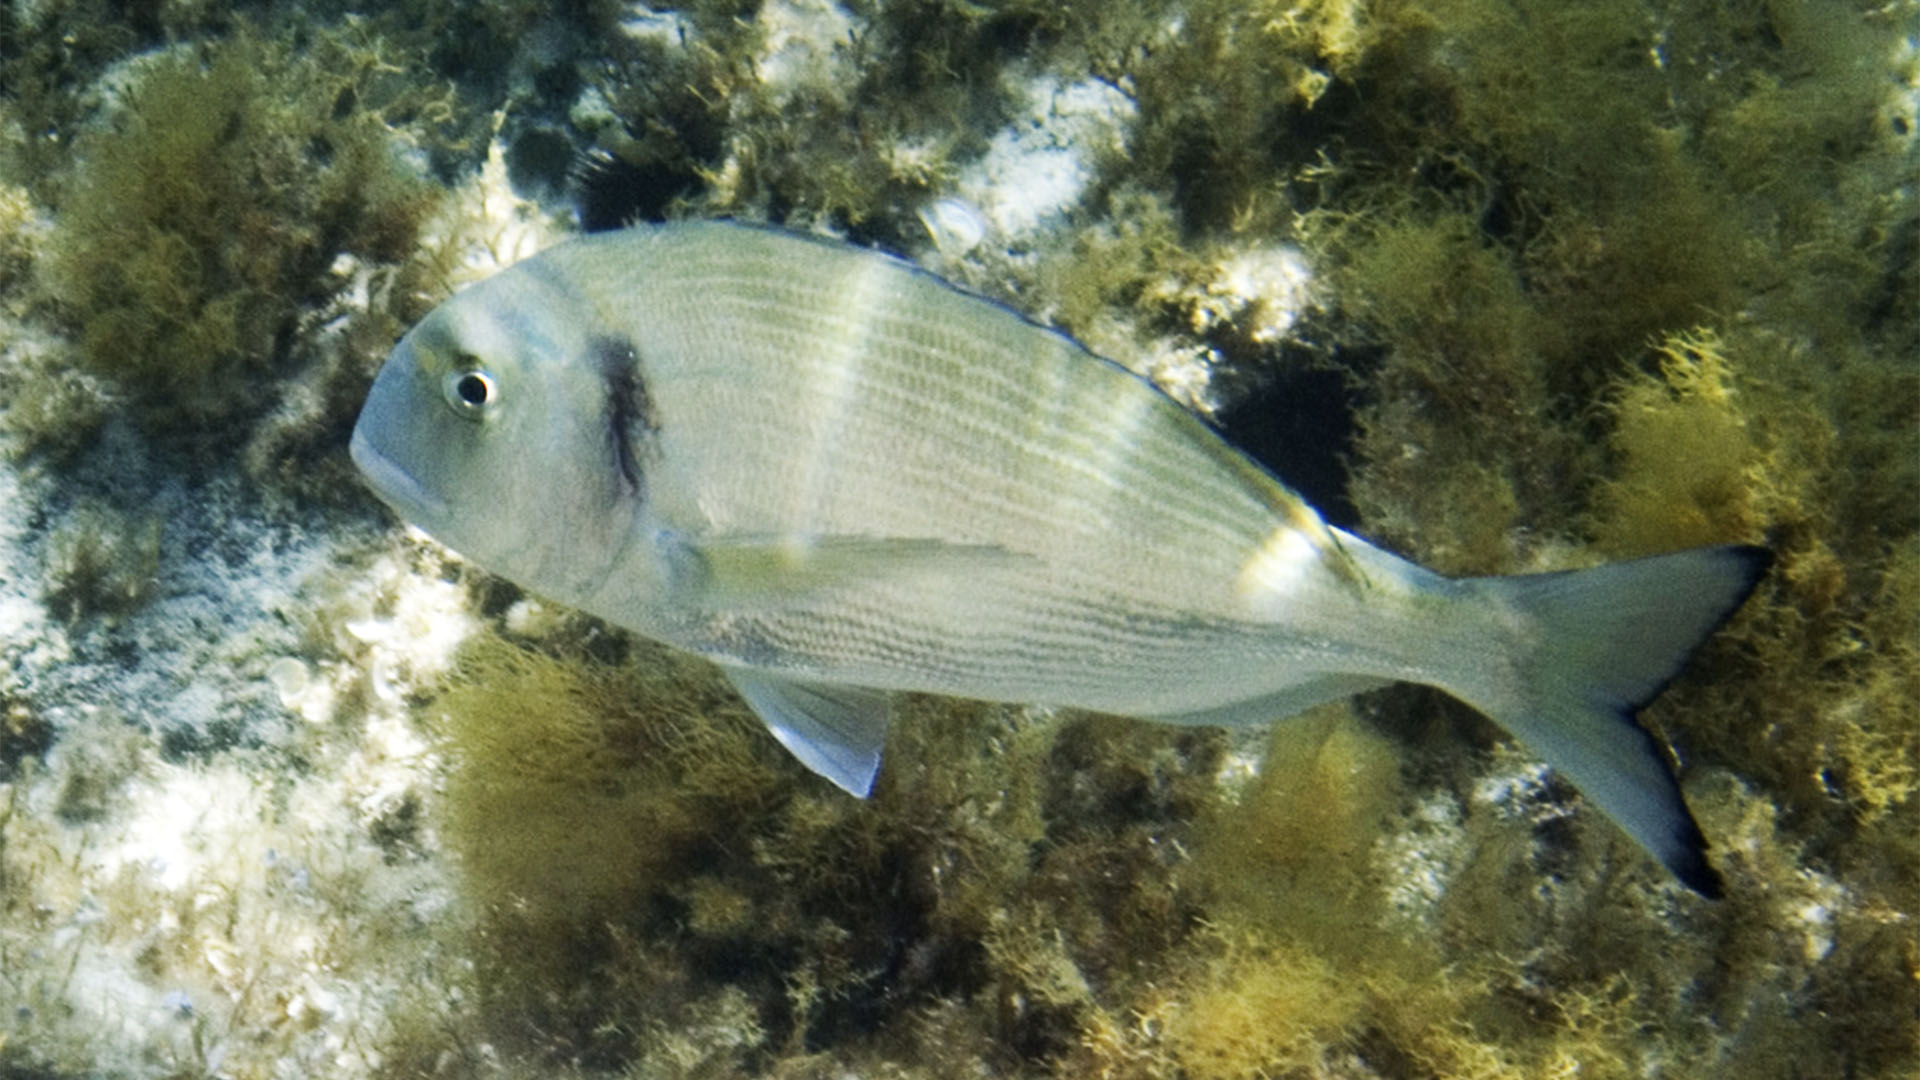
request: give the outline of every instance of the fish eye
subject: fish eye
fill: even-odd
[[[470,419],[478,419],[498,401],[499,389],[494,378],[484,369],[477,367],[465,367],[448,373],[443,380],[443,391],[447,402],[457,415]]]

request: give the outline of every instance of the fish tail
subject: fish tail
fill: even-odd
[[[1756,546],[1728,545],[1689,550],[1569,572],[1479,579],[1464,584],[1495,596],[1516,619],[1519,639],[1510,685],[1463,696],[1537,751],[1692,890],[1709,897],[1721,896],[1721,882],[1705,856],[1705,841],[1658,743],[1636,720],[1636,714],[1678,674],[1692,651],[1739,607],[1771,564],[1770,552]]]

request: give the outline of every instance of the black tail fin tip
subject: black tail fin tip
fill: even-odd
[[[1707,859],[1707,839],[1686,803],[1662,745],[1637,720],[1631,708],[1608,712],[1596,710],[1574,722],[1590,729],[1570,736],[1550,736],[1542,741],[1556,748],[1540,747],[1547,759],[1572,780],[1589,802],[1597,805],[1687,888],[1710,900],[1724,896],[1723,881]],[[1596,769],[1589,756],[1598,749],[1617,757],[1604,768]],[[1572,743],[1571,757],[1563,761],[1556,757]]]

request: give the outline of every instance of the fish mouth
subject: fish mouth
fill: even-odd
[[[356,428],[350,441],[350,456],[377,495],[396,509],[404,517],[417,524],[422,519],[438,520],[445,514],[445,502],[432,494],[401,466],[377,450],[361,429]]]

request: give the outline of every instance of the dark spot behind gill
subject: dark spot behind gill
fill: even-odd
[[[631,342],[623,338],[604,338],[593,343],[594,357],[605,387],[605,423],[613,457],[623,481],[623,491],[637,498],[644,498],[644,475],[640,462],[651,446],[658,429],[656,414],[640,367],[640,357]]]

